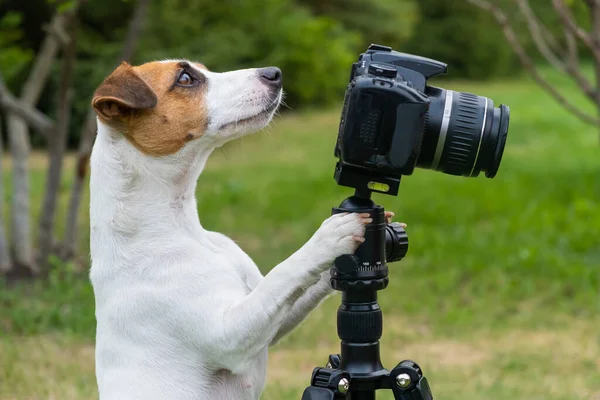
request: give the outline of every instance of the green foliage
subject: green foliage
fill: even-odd
[[[327,15],[341,22],[346,29],[359,33],[361,37],[361,50],[372,43],[379,43],[398,48],[402,46],[412,33],[413,27],[417,20],[417,10],[414,1],[406,0],[297,0],[301,4],[307,5],[315,15]]]
[[[56,7],[57,12],[62,13],[68,12],[74,8],[76,4],[76,0],[47,0],[48,4],[55,5]]]
[[[0,20],[0,54],[0,72],[1,70],[5,81],[10,82],[31,60],[33,56],[33,50],[21,47],[19,43],[23,36],[20,27],[22,19],[22,15],[16,12],[7,12]]]

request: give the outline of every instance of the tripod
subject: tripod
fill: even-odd
[[[405,360],[399,363],[390,371],[384,368],[380,359],[379,339],[382,335],[382,313],[377,300],[377,291],[385,289],[389,283],[387,262],[398,261],[404,257],[408,249],[408,235],[398,223],[386,224],[384,208],[371,201],[371,191],[361,191],[357,189],[354,195],[344,200],[339,207],[333,209],[333,213],[351,212],[370,213],[373,222],[366,227],[365,240],[353,255],[345,255],[337,258],[331,271],[331,284],[334,289],[342,292],[342,300],[337,315],[337,327],[338,335],[341,340],[341,354],[330,355],[326,367],[313,369],[310,386],[305,389],[301,400],[375,400],[377,389],[391,389],[395,399],[410,400],[434,400],[427,381],[419,366],[411,360]]]

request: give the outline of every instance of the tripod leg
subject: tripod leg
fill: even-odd
[[[335,400],[335,396],[334,392],[329,389],[311,386],[306,388],[304,392],[301,400]]]
[[[375,400],[376,398],[376,393],[373,389],[373,391],[365,392],[354,392],[349,395],[348,400]]]

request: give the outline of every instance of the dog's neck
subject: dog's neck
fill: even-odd
[[[122,134],[99,122],[98,133],[91,158],[90,197],[90,217],[92,246],[96,243],[127,246],[175,235],[199,238],[205,233],[199,220],[195,195],[196,182],[212,150],[173,156],[170,163],[168,159],[160,160],[145,156],[135,149]],[[187,164],[177,157],[189,157]]]

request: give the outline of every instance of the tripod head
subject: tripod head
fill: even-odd
[[[371,191],[361,191],[357,189],[354,196],[349,197],[342,202],[339,207],[333,208],[332,214],[347,212],[369,213],[374,222],[366,226],[365,240],[353,255],[344,255],[335,260],[335,266],[331,272],[332,279],[331,284],[335,290],[346,291],[360,288],[361,291],[370,290],[380,290],[386,288],[389,281],[387,263],[402,260],[408,251],[408,237],[401,224],[397,223],[388,224],[385,219],[385,213],[384,208],[374,203],[371,199]]]
[[[330,355],[326,368],[316,368],[313,372],[310,386],[304,392],[302,400],[331,400],[340,399],[363,400],[374,400],[376,389],[392,389],[396,399],[409,400],[433,400],[427,381],[418,365],[410,360],[401,361],[391,372],[384,368],[381,362],[379,342],[383,331],[383,315],[377,300],[377,292],[386,288],[389,282],[387,263],[401,260],[408,252],[408,236],[399,223],[387,224],[384,208],[371,201],[371,190],[365,189],[365,185],[361,185],[361,189],[356,189],[354,196],[346,198],[339,206],[332,209],[333,214],[346,212],[369,213],[373,221],[366,226],[365,239],[354,254],[343,255],[337,258],[331,271],[331,281],[332,288],[341,292],[342,300],[337,313],[337,330],[341,343],[341,354]],[[393,190],[397,191],[400,180]]]

